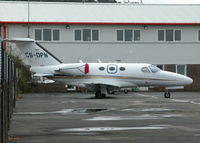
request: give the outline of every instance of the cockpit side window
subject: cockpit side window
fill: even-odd
[[[149,67],[144,67],[140,70],[145,73],[150,73],[149,69],[147,68]]]
[[[157,72],[161,70],[157,67],[153,65],[150,65],[149,67],[152,73],[156,73]]]

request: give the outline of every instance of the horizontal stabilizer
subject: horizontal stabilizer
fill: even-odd
[[[6,41],[16,43],[20,43],[31,42],[35,42],[35,40],[30,38],[14,38],[12,39],[6,39]]]
[[[54,75],[52,74],[37,74],[37,73],[32,76],[35,76],[44,77],[49,76],[47,77],[52,76]]]

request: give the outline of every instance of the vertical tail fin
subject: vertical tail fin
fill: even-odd
[[[27,38],[16,38],[8,40],[7,41],[15,44],[14,45],[12,45],[11,55],[12,54],[16,56],[19,56],[24,63],[25,65],[34,66],[40,66],[53,65],[57,65],[62,63],[61,61],[52,54],[33,39]],[[18,50],[18,52],[16,52],[17,48]],[[14,51],[12,51],[13,49]]]

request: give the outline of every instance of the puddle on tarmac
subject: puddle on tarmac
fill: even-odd
[[[176,117],[180,117],[183,115],[177,114],[142,114],[144,115],[132,116],[102,116],[94,117],[89,119],[85,119],[83,120],[94,121],[110,121],[125,120],[154,120],[166,118]]]
[[[110,111],[108,109],[92,108],[82,108],[84,109],[80,108],[76,108],[78,109],[66,109],[58,111],[46,112],[23,112],[15,113],[13,114],[20,115],[36,115],[51,114],[85,114],[94,113],[106,111]]]
[[[59,132],[100,132],[115,131],[131,130],[155,130],[168,129],[170,125],[150,125],[152,126],[148,126],[134,127],[93,127],[77,128],[73,128],[59,129],[55,131]]]
[[[123,109],[120,111],[127,111],[140,112],[160,112],[171,111],[175,111],[173,109],[163,108],[145,108],[147,109],[144,108],[140,109],[142,108],[137,109],[139,108],[130,108],[128,109]]]

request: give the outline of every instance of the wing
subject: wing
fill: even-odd
[[[85,87],[93,91],[99,90],[97,89],[101,87],[99,86],[103,86],[107,88],[106,89],[112,90],[113,89],[117,89],[127,87],[137,87],[137,85],[130,84],[129,82],[119,81],[102,81],[96,80],[98,81],[92,80],[94,81],[86,81],[81,84],[85,85]]]

